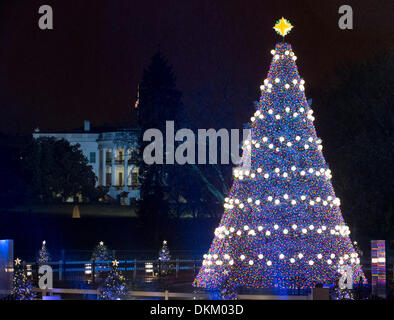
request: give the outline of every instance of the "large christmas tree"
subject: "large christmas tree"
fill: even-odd
[[[331,172],[323,157],[321,140],[317,137],[313,123],[314,119],[313,112],[304,95],[304,80],[300,78],[296,64],[296,57],[290,44],[281,41],[271,52],[273,56],[267,78],[261,86],[261,95],[257,109],[250,122],[251,136],[244,142],[242,163],[234,172],[234,182],[229,195],[224,204],[225,210],[208,254],[204,255],[203,265],[193,284],[198,287],[211,288],[235,287],[312,288],[317,284],[336,284],[340,276],[339,267],[346,265],[352,266],[354,280],[361,278],[366,280],[359,264],[359,258],[349,237],[350,232],[344,221],[340,209],[340,201],[335,195],[331,180]],[[282,18],[275,27],[283,37],[292,27],[290,22]]]

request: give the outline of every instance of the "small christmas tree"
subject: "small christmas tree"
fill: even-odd
[[[99,298],[101,300],[119,300],[123,299],[127,297],[127,285],[125,281],[125,277],[123,276],[122,272],[118,270],[118,261],[114,260],[110,271],[105,280],[103,285],[100,289]]]
[[[32,300],[36,297],[32,290],[33,288],[32,284],[28,278],[26,272],[25,264],[17,257],[14,264],[14,270],[13,283],[12,296],[17,300]]]
[[[168,275],[170,271],[170,263],[169,263],[171,259],[170,252],[167,245],[167,241],[165,240],[164,239],[163,244],[161,249],[159,252],[159,258],[158,256],[159,264],[159,275],[162,276]]]
[[[98,261],[106,261],[111,259],[111,256],[107,247],[102,240],[94,249],[92,255],[91,260]]]
[[[45,239],[42,243],[42,246],[38,253],[37,262],[37,263],[39,266],[47,264],[50,260],[50,255],[46,247],[46,243]]]

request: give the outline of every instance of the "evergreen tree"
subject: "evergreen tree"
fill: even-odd
[[[347,265],[352,268],[354,279],[365,278],[360,266],[360,260],[349,237],[350,229],[345,223],[340,210],[340,201],[335,195],[331,180],[331,172],[322,154],[321,140],[317,137],[313,123],[314,118],[312,108],[308,105],[304,92],[304,80],[300,78],[295,61],[296,57],[290,45],[280,41],[272,52],[273,58],[267,78],[261,86],[261,95],[258,107],[250,122],[251,138],[245,141],[242,165],[234,171],[234,182],[229,195],[224,204],[225,210],[208,254],[204,255],[203,265],[194,283],[195,286],[207,288],[222,288],[226,285],[233,287],[310,288],[322,283],[335,284],[340,276],[338,267]],[[282,18],[276,27],[282,31],[290,29],[290,23]],[[228,269],[229,275],[223,273]]]
[[[167,241],[165,240],[164,239],[161,250],[159,251],[159,255],[158,259],[159,263],[159,275],[162,276],[167,276],[170,271],[170,265],[169,260],[170,262],[171,258],[170,252],[167,245]]]
[[[176,88],[176,80],[172,68],[162,54],[159,52],[154,55],[148,68],[144,70],[142,79],[139,89],[138,122],[141,129],[140,146],[141,150],[140,155],[139,171],[141,186],[141,194],[142,202],[139,212],[142,218],[152,225],[153,234],[157,242],[159,235],[159,226],[166,223],[169,211],[169,204],[172,185],[169,179],[174,176],[175,165],[165,165],[167,154],[165,154],[166,147],[165,136],[166,121],[175,121],[175,128],[181,116],[181,94]],[[142,138],[145,131],[152,128],[159,129],[163,135],[163,164],[146,164],[143,158],[143,152],[146,146],[152,142],[144,142]]]
[[[110,271],[104,281],[104,284],[100,287],[99,292],[99,300],[119,300],[123,299],[127,297],[127,285],[125,281],[125,277],[123,276],[122,272],[118,270],[118,261],[114,260]]]
[[[21,156],[21,161],[22,171],[27,180],[29,186],[34,194],[43,200],[52,201],[55,199],[65,200],[70,197],[74,197],[81,194],[85,197],[96,198],[96,177],[91,167],[88,163],[88,159],[84,156],[78,145],[72,145],[67,141],[63,139],[58,140],[52,137],[41,137],[43,138],[34,139],[26,146]]]
[[[91,260],[98,261],[106,261],[111,259],[111,256],[107,247],[104,243],[103,241],[100,241],[94,249],[92,255]]]
[[[50,260],[50,255],[47,249],[46,245],[46,241],[45,240],[42,242],[42,246],[38,253],[37,262],[38,266],[47,264]]]
[[[35,298],[35,294],[33,291],[33,286],[30,280],[28,279],[26,269],[25,263],[18,258],[15,260],[14,267],[13,283],[12,296],[17,300],[32,300]]]

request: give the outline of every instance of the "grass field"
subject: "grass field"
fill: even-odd
[[[126,206],[106,204],[78,204],[79,209],[81,218],[84,217],[137,217],[136,211],[135,207],[130,206]],[[8,210],[6,210],[10,212],[21,213],[21,212],[28,213],[44,215],[50,215],[66,217],[67,216],[72,217],[72,215],[75,204],[50,204],[42,205],[38,205],[28,205],[18,206]]]

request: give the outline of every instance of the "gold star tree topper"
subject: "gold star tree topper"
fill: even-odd
[[[277,21],[274,27],[275,31],[283,37],[287,35],[291,30],[293,27],[290,22],[290,21],[282,17],[281,19]]]

